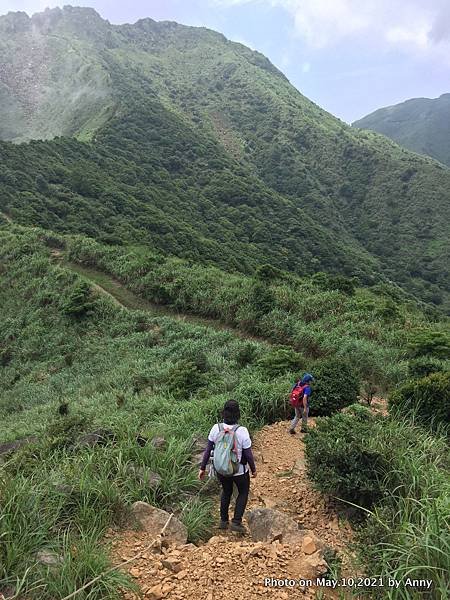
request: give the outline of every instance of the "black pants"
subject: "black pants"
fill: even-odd
[[[228,521],[229,517],[228,515],[229,507],[233,491],[233,484],[235,484],[238,491],[238,495],[236,501],[233,522],[236,523],[241,523],[248,499],[250,486],[250,480],[249,471],[241,475],[227,477],[217,474],[219,480],[222,486],[222,491],[220,509],[221,521]]]

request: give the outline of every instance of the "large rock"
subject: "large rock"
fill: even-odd
[[[141,484],[146,485],[150,489],[156,489],[160,484],[162,480],[160,475],[141,465],[132,462],[127,465],[126,470],[126,474],[139,480]]]
[[[296,461],[293,468],[293,472],[294,474],[299,476],[303,475],[306,471],[306,463],[305,458],[301,457],[296,460]]]
[[[204,452],[203,452],[193,455],[192,460],[192,464],[199,468],[202,462],[203,458]]]
[[[63,563],[63,557],[54,552],[50,550],[42,550],[36,553],[36,561],[50,568],[55,568]]]
[[[278,510],[270,508],[256,508],[248,513],[247,518],[251,536],[254,541],[266,541],[271,542],[277,539],[284,543],[296,543],[301,544],[306,533],[305,531],[299,529],[298,524],[288,515]]]
[[[165,558],[161,560],[163,567],[164,567],[174,573],[178,573],[183,570],[183,565],[181,561],[175,557],[170,556]]]
[[[164,527],[170,515],[165,511],[152,506],[145,502],[137,501],[132,506],[132,512],[133,516],[141,528],[148,533],[150,537],[155,537],[159,535]],[[171,543],[186,544],[187,540],[187,530],[183,523],[175,517],[172,518],[164,533],[164,539]]]
[[[153,438],[152,437],[151,444],[155,449],[163,449],[167,446],[166,440],[164,437],[160,436],[157,436]]]
[[[6,455],[11,454],[26,446],[37,442],[38,438],[34,436],[31,436],[17,440],[0,444],[0,455]]]
[[[301,548],[303,553],[309,555],[310,555],[316,552],[318,548],[316,543],[314,539],[310,536],[308,535],[309,536],[305,536],[302,542],[302,546]]]
[[[324,575],[328,571],[329,567],[323,556],[321,551],[317,551],[317,552],[311,555],[305,557],[304,561],[304,567],[303,574],[304,578],[309,579],[313,579],[320,576]]]
[[[195,456],[195,454],[203,453],[207,445],[208,441],[205,437],[197,435],[193,437],[192,442],[192,452]]]
[[[115,440],[115,434],[110,430],[101,428],[92,432],[84,434],[78,439],[77,446],[80,447],[94,447],[98,445],[102,446],[107,444],[109,442]]]
[[[314,579],[327,573],[329,567],[324,559],[321,551],[318,551],[310,555],[299,555],[289,561],[287,565],[287,570],[291,577],[302,579]]]

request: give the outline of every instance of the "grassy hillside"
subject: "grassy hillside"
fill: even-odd
[[[430,156],[450,167],[450,94],[444,94],[435,99],[423,98],[414,98],[390,107],[381,108],[357,121],[353,125],[358,128],[371,130],[383,134],[408,149],[421,154]]]
[[[292,360],[301,368],[331,357],[350,362],[361,381],[383,390],[407,377],[410,338],[423,331],[441,331],[446,321],[432,323],[415,308],[397,296],[395,289],[353,290],[346,280],[331,280],[324,274],[309,281],[266,268],[255,278],[228,274],[212,267],[206,268],[141,249],[115,250],[85,238],[56,236],[43,230],[6,226],[1,231],[2,339],[7,340],[2,348],[2,425],[12,438],[33,434],[45,427],[60,402],[84,403],[91,394],[88,404],[93,407],[103,404],[103,392],[114,402],[117,394],[133,392],[137,379],[144,377],[143,390],[153,395],[170,380],[170,363],[194,358],[199,351],[193,340],[201,333],[189,333],[202,327],[201,323],[179,323],[146,306],[145,301],[183,313],[208,318],[202,335],[211,335],[221,347],[225,339],[238,346],[244,344],[236,334],[245,333],[257,350],[249,362],[254,363],[263,353],[272,352],[270,343],[276,348],[288,345],[295,351]],[[95,293],[94,282],[106,288],[108,273],[123,283],[122,295],[116,294],[119,302],[132,305],[126,295],[127,287],[143,299],[141,312],[126,313],[112,299]],[[239,379],[223,365],[213,375],[215,392],[234,392]],[[164,343],[164,325],[170,326],[179,337],[178,345],[165,353],[168,363],[160,356],[151,357]],[[148,346],[149,360],[142,360],[142,343]],[[96,279],[92,266],[105,276]],[[136,334],[137,349],[130,336]],[[21,414],[27,424],[21,427]],[[216,331],[205,329],[213,324]]]
[[[253,429],[287,417],[287,392],[300,371],[315,373],[313,414],[326,416],[308,442],[311,476],[321,490],[357,504],[362,497],[375,512],[361,527],[361,554],[368,574],[436,576],[430,599],[441,600],[448,569],[448,504],[448,398],[450,346],[448,320],[439,309],[449,309],[447,219],[450,172],[435,161],[414,155],[376,134],[354,131],[303,97],[265,57],[212,31],[145,19],[133,25],[112,26],[90,9],[65,7],[29,17],[20,12],[0,19],[0,284],[0,595],[43,600],[62,599],[104,571],[109,563],[103,535],[112,526],[126,523],[131,503],[141,499],[173,512],[186,524],[191,542],[209,537],[212,521],[211,500],[196,480],[194,455],[225,400],[236,397],[242,408],[242,422]],[[133,586],[123,575],[110,571],[79,597],[94,600],[120,598],[120,588]],[[391,417],[369,418],[363,407],[348,408],[359,397],[369,404],[374,393],[390,396]],[[404,588],[390,593],[393,600],[408,599]],[[326,468],[314,468],[314,461],[329,461]]]
[[[210,499],[199,491],[191,458],[195,436],[204,435],[225,399],[231,396],[240,401],[244,423],[253,429],[286,416],[286,393],[298,370],[311,370],[317,375],[316,402],[328,414],[347,378],[365,394],[386,389],[408,378],[411,343],[418,335],[445,335],[446,321],[431,323],[410,302],[396,296],[395,288],[354,289],[349,280],[322,275],[305,279],[265,266],[254,278],[229,274],[142,248],[112,248],[80,236],[61,236],[44,230],[5,224],[0,229],[0,336],[3,341],[0,354],[0,411],[2,443],[28,438],[28,442],[17,453],[1,456],[0,579],[2,587],[38,599],[62,598],[106,568],[107,556],[99,544],[108,526],[123,523],[133,500],[145,500],[175,512],[186,524],[193,542],[208,534],[211,518]],[[130,584],[113,573],[93,586],[90,598],[118,598],[118,586]],[[127,310],[97,286],[108,286],[113,275],[118,300],[130,305],[131,291],[161,307],[157,311],[142,301],[141,309]],[[163,308],[211,318],[209,324],[163,316]],[[36,558],[42,550],[57,557],[57,566],[49,569]],[[163,435],[167,444],[156,452],[150,440]],[[95,431],[104,437],[98,445],[87,440]],[[386,572],[399,560],[399,552],[393,552]],[[395,445],[395,436],[384,442]]]
[[[284,403],[283,391],[292,376],[284,374],[269,382],[254,362],[268,349],[261,343],[244,341],[229,332],[136,311],[126,311],[87,285],[78,275],[54,262],[42,231],[1,232],[0,268],[1,338],[1,401],[1,442],[36,435],[22,451],[11,456],[2,454],[0,469],[1,488],[0,547],[0,591],[25,592],[29,598],[62,598],[102,571],[108,561],[98,544],[108,525],[124,522],[130,502],[143,499],[176,512],[187,525],[193,542],[207,533],[211,519],[209,499],[200,497],[191,460],[193,435],[203,435],[232,390],[242,403],[248,425],[254,427],[274,418]],[[89,593],[90,598],[116,598],[124,578],[113,574],[103,579]],[[49,569],[35,558],[42,550],[62,557],[56,568]],[[91,445],[83,441],[85,434],[101,430],[106,436],[105,444]],[[157,435],[166,437],[166,447],[156,453],[150,441]],[[246,369],[238,357],[250,347],[253,362]],[[157,486],[148,484],[147,474],[153,478],[158,477]],[[68,415],[58,413],[61,406],[68,406]]]
[[[133,25],[112,26],[89,9],[69,8],[48,11],[29,20],[22,12],[0,18],[5,61],[0,69],[4,102],[0,106],[1,123],[14,123],[11,115],[19,113],[32,81],[39,96],[27,118],[22,116],[16,133],[1,136],[15,140],[74,134],[79,140],[63,138],[25,145],[0,144],[1,210],[19,223],[45,227],[62,232],[83,233],[109,243],[144,243],[183,257],[247,273],[266,262],[301,275],[321,270],[358,277],[363,284],[392,280],[420,298],[449,310],[447,237],[449,173],[434,162],[409,153],[375,134],[354,131],[303,97],[265,57],[212,31],[145,19]],[[29,78],[14,86],[28,47],[36,38],[46,49]],[[68,99],[81,92],[75,108]]]

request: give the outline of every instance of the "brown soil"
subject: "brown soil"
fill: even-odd
[[[303,576],[299,569],[299,546],[285,545],[277,541],[272,543],[252,542],[249,536],[239,537],[234,534],[217,530],[209,542],[198,547],[191,544],[163,549],[163,555],[146,550],[150,541],[147,534],[134,530],[121,532],[113,537],[112,548],[113,561],[117,564],[143,551],[142,556],[125,567],[139,585],[145,598],[149,600],[223,600],[243,598],[251,600],[262,598],[282,600],[289,598],[339,598],[326,588],[308,587],[269,587],[264,585],[264,578],[287,579],[298,579]],[[313,489],[311,483],[306,477],[302,434],[288,435],[288,422],[280,422],[264,428],[254,436],[254,450],[257,467],[257,477],[251,479],[251,493],[248,510],[258,507],[276,508],[292,516],[302,528],[311,530],[328,546],[334,549],[343,561],[343,574],[355,576],[346,547],[352,539],[352,531],[348,523],[340,516],[336,505]],[[139,597],[125,592],[124,596],[127,600]]]

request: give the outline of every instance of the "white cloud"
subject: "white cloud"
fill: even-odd
[[[351,1],[347,0],[273,0],[271,4],[284,6],[292,14],[297,32],[313,47],[322,47],[328,44],[331,40],[343,37],[359,31],[367,26],[367,17],[361,12],[352,10]]]
[[[429,27],[418,24],[415,28],[408,28],[400,26],[393,27],[387,30],[385,36],[387,41],[393,44],[405,44],[420,47],[418,48],[425,49],[431,45],[429,37]]]
[[[397,48],[429,53],[445,54],[439,46],[450,46],[450,7],[447,0],[211,0],[216,5],[229,6],[252,3],[262,5],[281,8],[287,11],[292,18],[296,35],[300,36],[311,48],[316,49],[335,45],[348,38],[388,49]]]

